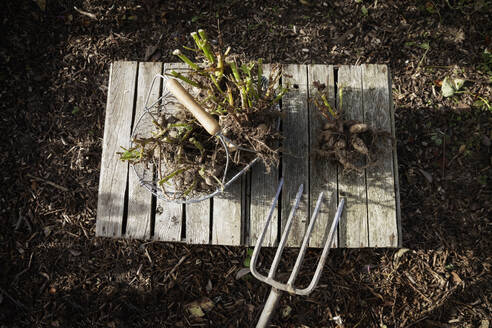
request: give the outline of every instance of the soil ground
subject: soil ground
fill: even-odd
[[[251,327],[257,321],[269,289],[251,277],[235,278],[248,254],[245,248],[207,247],[96,238],[94,234],[99,170],[109,66],[113,60],[174,61],[171,51],[190,42],[189,33],[203,27],[216,36],[219,22],[224,42],[250,59],[264,58],[266,62],[343,64],[388,63],[393,77],[393,98],[396,114],[404,250],[376,249],[335,250],[331,253],[318,289],[308,297],[284,296],[272,324],[277,327],[490,327],[492,292],[491,256],[492,228],[491,111],[475,104],[480,98],[491,101],[491,80],[482,54],[491,47],[491,6],[484,1],[247,1],[211,2],[203,1],[115,1],[27,0],[3,2],[1,14],[0,64],[1,171],[0,214],[0,327]],[[467,92],[443,99],[439,85],[445,76],[465,78]],[[209,299],[214,305],[200,317],[190,315],[188,304]],[[300,279],[307,281],[320,251],[309,251]],[[282,272],[287,272],[297,252],[288,250]],[[264,263],[270,260],[273,252],[264,252]]]

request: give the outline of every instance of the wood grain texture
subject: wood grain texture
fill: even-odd
[[[288,247],[295,247],[300,246],[309,220],[308,198],[309,184],[309,151],[307,89],[307,65],[285,65],[281,68],[283,73],[282,82],[284,86],[290,85],[291,88],[282,99],[282,110],[284,117],[282,124],[282,129],[284,137],[282,145],[282,175],[285,180],[282,192],[281,226],[283,230],[300,184],[304,184],[303,198],[296,212],[287,244]]]
[[[360,174],[353,172],[346,174],[338,172],[339,198],[345,197],[346,203],[339,225],[339,247],[353,248],[368,247],[368,241],[367,207],[365,173]],[[351,119],[363,122],[364,120],[362,90],[362,71],[360,66],[341,66],[338,71],[338,88],[343,87],[343,100],[342,105],[343,114],[345,119]]]
[[[180,241],[181,239],[183,212],[183,205],[163,200],[158,198],[156,202],[155,224],[154,233],[154,239],[161,241]],[[166,63],[163,68],[164,72],[173,69],[181,73],[185,69],[185,65],[180,63]],[[170,104],[166,106],[166,111],[170,113],[180,110],[176,105]]]
[[[103,142],[98,197],[96,228],[96,236],[121,237],[124,208],[125,194],[128,172],[128,163],[120,161],[116,152],[121,151],[120,146],[129,147],[130,140],[137,68],[137,62],[125,62],[119,61],[112,64],[110,73]]]
[[[273,200],[275,196],[279,180],[279,172],[277,167],[272,167],[269,173],[266,173],[266,169],[262,163],[256,163],[251,170],[251,189],[250,218],[249,245],[255,246],[257,240],[263,229]],[[278,227],[278,209],[276,209],[272,217],[271,222],[263,241],[263,247],[273,247],[277,241]],[[272,69],[270,64],[264,64],[263,67],[264,76],[268,77]]]
[[[310,212],[314,210],[319,194],[323,192],[324,196],[322,205],[310,239],[309,247],[323,247],[330,229],[337,207],[337,166],[326,159],[316,158],[315,153],[318,143],[318,137],[326,120],[317,107],[311,101],[308,105],[309,109],[309,113],[310,167],[309,191],[310,197]],[[333,66],[323,65],[309,65],[308,68],[309,97],[314,97],[317,91],[313,83],[318,82],[326,85],[328,93],[328,99],[332,107],[335,108],[335,90]],[[337,237],[333,246],[336,247],[338,243]]]
[[[233,183],[220,195],[213,198],[212,231],[212,244],[221,245],[231,245],[235,246],[241,244],[241,233],[242,229],[241,210],[242,201],[241,203],[242,189],[243,187],[241,179],[239,179]]]
[[[133,170],[130,170],[129,177],[129,184],[128,213],[126,229],[126,237],[138,239],[149,239],[151,231],[152,199],[152,194],[140,184],[139,179]],[[137,82],[136,104],[133,127],[135,130],[137,122],[144,112],[145,103],[155,75],[162,72],[162,63],[144,62],[146,63],[139,63]],[[148,131],[148,133],[139,137],[148,137],[153,129],[152,121],[142,119],[137,131]],[[150,104],[156,101],[160,95],[160,83],[155,83],[151,91],[149,99]]]
[[[393,164],[393,147],[390,140],[381,140],[379,145],[381,152],[380,152],[377,166],[366,168],[367,188],[368,224],[369,240],[369,247],[396,247],[398,244],[398,232],[396,212],[395,191],[395,178]],[[392,125],[390,109],[390,93],[388,77],[388,70],[386,65],[362,65],[362,77],[364,109],[365,122],[374,128],[392,133]]]

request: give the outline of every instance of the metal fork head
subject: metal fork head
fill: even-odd
[[[345,200],[342,198],[339,204],[327,238],[324,246],[323,251],[310,284],[304,289],[295,288],[294,284],[298,274],[307,249],[309,240],[316,220],[318,215],[323,197],[323,192],[320,193],[307,230],[304,237],[299,253],[290,276],[287,283],[282,283],[274,279],[277,268],[291,228],[294,215],[299,205],[303,190],[303,185],[301,184],[298,190],[294,204],[291,210],[282,235],[273,261],[267,277],[257,271],[256,265],[264,237],[269,226],[283,185],[283,177],[279,184],[276,195],[273,201],[263,230],[256,243],[252,256],[250,266],[251,272],[255,278],[276,288],[293,294],[302,295],[308,295],[315,289],[321,276],[322,270],[334,239],[336,226],[338,225],[344,205]]]

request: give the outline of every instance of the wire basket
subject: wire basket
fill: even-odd
[[[210,193],[196,193],[189,197],[175,187],[173,179],[171,179],[163,186],[157,187],[157,170],[163,170],[167,174],[165,167],[158,167],[164,163],[159,163],[153,155],[153,161],[147,162],[139,162],[130,164],[139,181],[140,184],[158,198],[167,201],[186,204],[199,202],[210,198],[222,192],[255,164],[260,158],[256,157],[241,169],[237,168],[231,170],[229,163],[229,152],[226,143],[233,143],[221,134],[219,139],[225,150],[227,158],[221,181],[223,185]],[[146,98],[143,113],[136,121],[131,135],[130,146],[135,147],[134,139],[138,137],[139,139],[151,137],[154,125],[153,121],[158,121],[163,118],[167,118],[173,115],[178,111],[175,107],[179,103],[175,96],[171,93],[167,86],[167,82],[170,78],[165,75],[157,74],[154,78]],[[149,99],[155,83],[158,79],[162,79],[162,95],[155,101],[149,104]],[[262,77],[262,85],[266,85],[267,78]],[[278,121],[277,128],[279,127],[280,121]],[[281,110],[277,104],[277,110]]]

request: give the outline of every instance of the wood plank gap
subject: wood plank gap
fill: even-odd
[[[181,241],[186,242],[186,225],[186,205],[184,204],[182,204],[182,211],[181,232]]]
[[[337,65],[333,65],[334,83],[334,91],[335,89],[334,98],[335,108],[338,109],[340,104],[339,105],[338,92],[339,92],[338,85],[338,70],[339,70]],[[339,173],[340,169],[338,164],[336,164],[336,195],[337,207],[339,206],[340,201],[339,192],[340,194],[339,187]],[[336,244],[338,248],[340,244],[340,228],[339,230],[340,222],[335,232],[336,236]]]
[[[209,202],[210,202],[209,222],[209,239],[208,243],[211,244],[213,243],[213,226],[214,222],[212,221],[214,220],[213,216],[214,212],[214,197],[212,197]]]
[[[311,133],[310,126],[311,128],[310,122],[311,123],[309,112],[310,90],[309,67],[310,66],[306,65],[305,75],[306,83],[306,95],[307,97],[306,102],[307,108],[306,106],[307,116],[307,149],[308,149],[306,158],[307,160],[307,186],[306,190],[307,206],[307,224],[309,224],[314,207],[311,207],[311,192],[310,194],[311,186]]]
[[[250,245],[250,214],[251,192],[251,169],[241,178],[243,179],[242,184],[245,186],[242,189],[243,194],[241,196],[242,200],[241,207],[241,218],[242,216],[241,223],[241,245]]]
[[[391,126],[391,131],[394,143],[393,146],[393,166],[395,182],[396,211],[397,215],[398,247],[403,247],[402,242],[402,237],[401,212],[399,180],[399,168],[397,154],[397,144],[395,120],[396,119],[392,93],[392,79],[390,69],[388,69],[388,88],[389,92],[390,114],[392,123]]]
[[[366,226],[368,227],[367,232],[367,240],[366,242],[369,247],[370,245],[370,234],[369,221],[368,208],[369,210],[368,201],[368,186],[367,169],[365,169],[364,172],[364,178],[365,190],[366,196],[365,194],[366,214]],[[366,113],[366,109],[364,93],[364,69],[361,68],[361,88],[362,92],[361,97],[362,101],[363,117],[363,121],[361,122],[367,123]],[[367,160],[365,159],[364,161],[366,165],[367,164]]]
[[[277,221],[276,219],[277,226],[276,242],[271,246],[278,245],[280,241],[282,233],[282,199],[283,187],[279,194],[279,197],[277,201],[277,208],[275,211],[277,215]],[[277,182],[276,189],[281,182],[279,181],[284,177],[282,176],[283,168],[283,141],[280,141],[279,145],[281,150],[280,154],[278,171],[277,176]],[[279,127],[280,134],[283,135],[283,120],[281,115]],[[283,102],[280,98],[279,104],[281,113],[285,112],[284,111]],[[279,80],[281,86],[283,82],[283,76],[282,78],[283,70],[281,76]],[[280,66],[281,71],[283,68],[283,66]],[[273,201],[273,196],[272,199]]]
[[[153,193],[151,196],[151,211],[150,234],[150,239],[152,239],[154,238],[155,230],[155,222],[156,208],[157,198]],[[155,180],[155,175],[154,177],[154,182]]]
[[[126,228],[128,217],[128,213],[129,193],[129,174],[130,168],[128,162],[127,164],[126,183],[125,188],[124,199],[124,203],[122,219],[121,230],[121,236],[125,236],[126,234]]]

